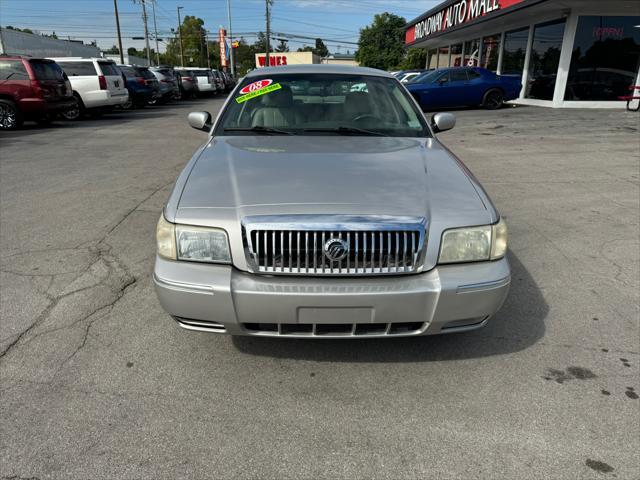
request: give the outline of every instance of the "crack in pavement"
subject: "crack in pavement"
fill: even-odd
[[[104,285],[112,276],[114,270],[112,265],[116,264],[125,274],[119,289],[116,293],[116,297],[113,301],[103,305],[74,322],[63,327],[42,332],[30,339],[25,344],[46,333],[74,326],[86,320],[105,308],[112,308],[115,303],[121,299],[126,289],[136,282],[136,278],[112,251],[112,246],[106,242],[106,238],[111,234],[124,222],[142,205],[157,193],[175,182],[171,181],[155,188],[132,208],[125,213],[107,232],[94,242],[94,246],[88,248],[95,251],[96,257],[90,261],[87,267],[78,271],[48,274],[53,279],[44,295],[49,299],[49,304],[26,329],[19,333],[15,337],[0,353],[0,362],[22,341],[25,336],[49,317],[51,313],[62,300],[72,295]],[[96,284],[84,287],[53,297],[49,292],[54,278],[60,275],[72,273],[80,273],[70,283],[80,278],[90,270],[94,265],[103,260],[110,270],[109,274],[102,280]],[[86,338],[92,322],[90,322],[80,347],[61,364],[63,365],[79,351],[86,343]],[[62,251],[75,250],[81,246],[72,248],[54,249],[38,249],[37,252]],[[3,257],[3,259],[15,257],[26,252],[19,252]],[[21,274],[8,271],[6,273]],[[25,276],[37,276],[35,275],[25,274]],[[88,244],[84,241],[83,245]]]

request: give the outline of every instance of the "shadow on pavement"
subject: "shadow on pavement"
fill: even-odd
[[[549,308],[540,290],[527,270],[514,254],[509,254],[512,271],[511,290],[503,307],[482,330],[467,333],[401,338],[334,340],[242,337],[233,337],[232,342],[239,351],[251,355],[303,360],[337,362],[424,362],[476,358],[510,353],[526,349],[543,337],[545,331],[544,320],[548,314]]]

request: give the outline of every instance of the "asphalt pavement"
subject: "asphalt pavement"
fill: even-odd
[[[176,177],[206,134],[188,128],[185,115],[191,110],[219,110],[223,100],[210,98],[44,128],[30,126],[22,131],[0,133],[0,477],[16,479],[161,478],[381,478],[544,478],[565,479],[640,478],[639,252],[640,158],[639,115],[619,110],[557,110],[528,107],[457,111],[458,127],[440,136],[481,181],[509,224],[513,284],[505,306],[486,328],[473,333],[404,339],[340,341],[240,338],[183,331],[160,309],[151,284],[155,224]]]

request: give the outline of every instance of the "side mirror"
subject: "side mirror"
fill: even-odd
[[[433,115],[431,123],[433,129],[435,133],[442,132],[453,129],[456,123],[456,117],[451,113],[444,112],[442,113],[437,113]]]
[[[448,83],[448,78],[441,78],[438,80],[438,84],[441,86],[447,83]]]
[[[212,126],[212,118],[210,113],[205,111],[201,111],[197,112],[190,112],[188,115],[188,122],[191,127],[195,129],[204,131],[208,132]]]

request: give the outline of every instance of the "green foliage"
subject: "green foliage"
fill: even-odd
[[[315,40],[315,47],[307,46],[302,47],[297,49],[298,52],[312,52],[317,55],[321,57],[325,57],[329,55],[329,51],[324,43],[320,37]]]
[[[275,51],[278,52],[288,52],[290,51],[288,45],[288,43],[284,40],[280,40],[278,45],[276,46]]]
[[[207,65],[206,56],[206,45],[205,41],[206,35],[206,31],[204,27],[204,20],[194,16],[184,16],[184,18],[180,29],[184,54],[184,66],[203,67]],[[167,45],[166,53],[161,56],[161,62],[174,65],[180,65],[180,44],[178,38],[178,34],[176,31],[176,37],[168,40]],[[214,54],[211,45],[214,42],[210,42],[210,57]],[[212,67],[214,66],[212,61]]]
[[[402,70],[417,69],[421,69],[426,68],[427,49],[414,48],[409,50],[398,66]]]
[[[356,60],[363,66],[387,70],[397,67],[403,60],[405,55],[404,44],[404,29],[406,22],[405,18],[386,12],[384,13],[375,15],[372,24],[360,30],[359,47],[356,53]]]
[[[112,47],[106,50],[104,50],[104,53],[109,54],[119,54],[120,52],[117,46],[115,45],[112,46]]]
[[[255,67],[255,55],[258,51],[256,45],[248,45],[245,40],[241,37],[238,47],[234,49],[236,68],[238,76],[244,75]],[[264,53],[264,50],[259,51]]]
[[[329,52],[328,48],[326,46],[323,42],[321,38],[316,38],[315,42],[315,46],[314,53],[322,58],[328,56]]]

